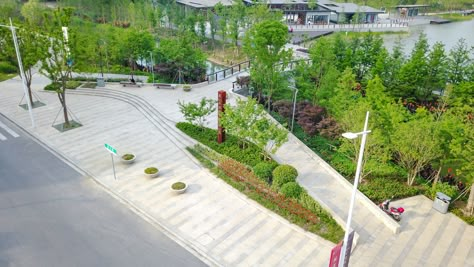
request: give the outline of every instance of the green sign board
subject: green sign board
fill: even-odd
[[[105,144],[105,148],[111,153],[115,155],[117,155],[117,150],[110,145],[109,144]]]

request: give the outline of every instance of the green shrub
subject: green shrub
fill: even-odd
[[[440,192],[448,196],[452,199],[456,198],[458,194],[458,190],[457,186],[451,185],[447,184],[449,183],[444,183],[438,182],[434,187],[430,187],[430,188],[427,192],[429,198],[434,199],[436,195],[437,192]]]
[[[12,65],[7,62],[0,62],[0,73],[11,74],[18,72],[16,67]]]
[[[351,177],[355,174],[356,168],[356,164],[349,158],[345,155],[341,153],[336,152],[333,156],[330,162],[333,167],[342,175],[346,177]]]
[[[75,89],[81,85],[82,84],[78,81],[77,81],[70,80],[66,82],[66,89]]]
[[[297,170],[293,167],[289,165],[280,165],[274,169],[272,174],[273,178],[272,185],[274,188],[279,189],[283,184],[291,182],[295,182],[298,175],[298,174]]]
[[[84,83],[82,87],[83,88],[88,88],[95,89],[97,85],[97,83],[93,82],[86,82],[88,83]]]
[[[45,86],[44,90],[49,91],[55,91],[55,92],[60,90],[61,88],[61,84],[57,82],[54,82],[50,84],[46,86]]]
[[[298,199],[303,190],[303,189],[298,183],[294,182],[289,182],[282,185],[279,192],[286,196],[287,197],[291,198]]]
[[[155,167],[149,167],[147,168],[143,171],[147,174],[154,174],[158,172],[158,169]]]
[[[217,144],[217,130],[204,127],[200,127],[196,125],[191,124],[187,122],[180,122],[176,124],[176,127],[194,139],[214,150],[221,154],[229,157],[244,164],[248,165],[252,167],[261,162],[265,162],[261,156],[262,152],[258,147],[253,144],[249,144],[245,149],[240,148],[238,138],[232,135],[226,135],[226,141],[221,144]]]
[[[69,80],[78,81],[87,81],[94,82],[98,79],[96,78],[90,77],[78,76],[77,77],[73,77],[73,78]]]
[[[256,176],[260,179],[265,181],[269,184],[273,183],[272,182],[272,173],[274,169],[278,166],[278,164],[269,162],[262,162],[257,164],[253,167],[253,171]]]
[[[451,211],[451,212],[466,222],[467,224],[472,225],[474,226],[474,216],[465,216],[462,210],[457,208],[456,208],[452,210]]]
[[[383,178],[375,178],[367,180],[367,183],[359,185],[359,190],[368,197],[368,198],[377,203],[392,197],[396,199],[400,198],[404,198],[414,196],[424,192],[427,188],[423,186],[407,186],[405,183],[392,178],[393,179]]]

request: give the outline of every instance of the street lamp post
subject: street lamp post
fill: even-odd
[[[346,265],[346,249],[349,256],[351,248],[347,247],[348,243],[349,235],[351,231],[351,224],[353,209],[354,207],[355,197],[357,193],[357,188],[361,171],[362,166],[362,162],[367,135],[367,134],[371,132],[370,130],[367,130],[368,124],[369,112],[367,111],[365,120],[364,129],[362,132],[356,133],[347,132],[349,133],[343,133],[342,136],[349,139],[353,139],[359,137],[357,136],[362,135],[361,145],[360,148],[357,165],[353,188],[349,210],[347,219],[343,245],[341,252],[342,254],[340,258],[339,265],[340,267],[344,266],[344,267],[348,265],[348,258]]]
[[[295,93],[294,94],[293,106],[292,117],[291,128],[291,132],[293,132],[294,121],[296,105],[296,102],[298,90],[296,87],[293,87]]]
[[[20,73],[20,77],[22,81],[22,84],[28,108],[29,114],[31,121],[33,129],[34,128],[36,127],[35,122],[34,116],[33,115],[31,102],[30,96],[28,93],[28,91],[25,78],[25,73],[23,67],[18,41],[17,39],[15,27],[13,26],[11,18],[10,19],[10,25],[0,25],[0,26],[10,28],[12,34],[15,50],[18,62],[19,69]]]
[[[154,69],[153,56],[151,51],[149,51],[151,60],[151,68],[152,76],[153,84],[155,83],[154,74]]]

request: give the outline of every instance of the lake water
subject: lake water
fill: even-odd
[[[439,42],[443,43],[445,46],[445,50],[448,51],[455,46],[459,39],[464,38],[468,46],[474,46],[474,19],[467,21],[457,22],[453,22],[445,24],[429,24],[429,19],[425,19],[427,24],[422,24],[409,27],[409,33],[399,34],[388,34],[382,35],[385,45],[391,52],[396,42],[399,38],[401,40],[406,54],[410,53],[419,37],[419,36],[423,31],[426,35],[431,48],[434,43]]]

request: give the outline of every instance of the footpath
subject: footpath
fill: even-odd
[[[67,96],[68,106],[83,126],[66,132],[61,133],[51,126],[61,107],[56,95],[42,90],[49,82],[46,78],[35,75],[33,82],[34,91],[46,105],[33,109],[36,127],[32,128],[28,111],[18,106],[23,94],[20,79],[16,78],[0,83],[0,112],[26,130],[72,165],[81,170],[87,179],[93,179],[111,194],[134,210],[140,215],[211,266],[327,266],[331,249],[335,245],[290,223],[242,195],[200,166],[185,149],[196,142],[182,134],[173,126],[177,121],[184,121],[176,102],[196,102],[203,97],[216,98],[218,90],[230,90],[233,81],[227,80],[193,89],[189,92],[144,86],[140,88],[124,88],[117,84],[107,84],[106,88],[70,90]],[[352,225],[359,237],[351,259],[351,266],[474,266],[474,230],[449,213],[445,215],[437,213],[430,208],[431,201],[423,197],[417,197],[394,203],[403,205],[407,211],[396,235],[391,227],[384,224],[385,215],[359,195],[356,202]],[[281,147],[275,156],[278,161],[295,166],[299,172],[298,182],[308,190],[312,196],[330,210],[337,220],[344,226],[352,187],[314,153],[310,151],[300,142],[291,136],[289,141]],[[122,154],[131,152],[137,155],[137,161],[129,166],[116,161],[117,181],[113,177],[111,157],[104,147],[105,142],[113,146]],[[185,181],[189,186],[188,191],[181,195],[174,195],[168,187],[175,181]],[[157,166],[161,172],[159,178],[149,179],[144,176],[143,171],[148,166]],[[214,115],[207,126],[216,127],[217,119]],[[236,96],[229,94],[229,102],[233,102]],[[56,123],[62,122],[61,113]]]

